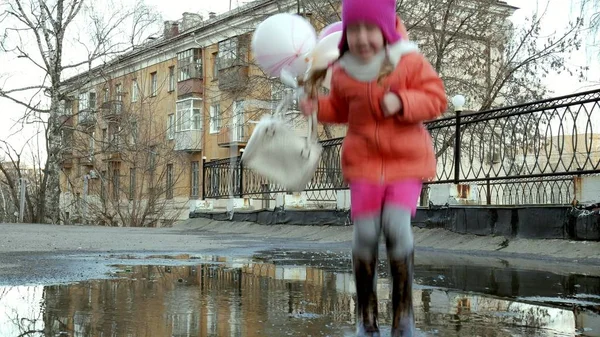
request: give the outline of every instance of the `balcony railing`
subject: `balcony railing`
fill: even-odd
[[[229,91],[238,91],[246,89],[248,85],[249,75],[249,66],[242,64],[234,64],[230,66],[225,68],[220,68],[218,76],[219,83],[218,85],[220,90]]]
[[[95,124],[96,122],[96,111],[90,108],[79,111],[78,116],[78,124],[82,126],[90,126]]]
[[[175,151],[197,152],[202,150],[203,130],[186,130],[182,131],[175,131]]]
[[[230,126],[221,128],[217,137],[218,145],[222,147],[228,147],[236,145],[246,145],[248,141],[251,134],[252,130],[249,125],[239,125],[237,126]]]
[[[123,113],[123,102],[119,100],[111,100],[113,101],[104,102],[101,107],[103,115],[104,118],[109,119],[116,118],[122,115]]]

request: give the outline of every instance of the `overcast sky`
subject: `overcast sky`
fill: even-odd
[[[193,1],[187,0],[146,0],[146,3],[156,8],[162,15],[164,20],[175,20],[180,19],[183,12],[193,12],[203,14],[206,18],[209,12],[223,13],[229,9],[230,4],[229,0],[197,0]],[[569,17],[571,1],[559,0],[551,0],[551,5],[544,24],[545,31],[549,34],[555,29],[559,29],[564,26]],[[546,83],[555,96],[591,89],[591,83],[580,83],[574,78],[570,78],[568,74],[554,75],[547,79]],[[17,81],[28,78],[29,64],[23,60],[16,60],[14,56],[0,55],[0,76],[8,72],[12,74],[11,81]],[[15,129],[10,129],[15,119],[23,113],[23,109],[0,99],[0,107],[2,122],[0,126],[0,133],[3,137]],[[593,67],[588,74],[589,78],[600,82],[600,62],[593,62],[585,53],[579,52],[569,56],[570,65],[583,65],[588,64]],[[529,15],[535,8],[538,1],[532,0],[506,0],[509,4],[520,7],[512,19],[517,25],[523,22],[523,18]],[[231,0],[232,8],[243,4],[248,1]],[[127,3],[132,4],[137,0],[120,0]],[[25,133],[16,137],[23,138]],[[9,63],[11,68],[6,67]],[[457,93],[447,93],[453,95]]]

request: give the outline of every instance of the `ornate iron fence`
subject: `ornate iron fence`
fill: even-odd
[[[600,174],[600,90],[587,92],[482,112],[458,112],[453,116],[425,123],[433,138],[438,163],[437,178],[429,184],[469,184],[478,186],[477,195],[483,204],[569,204],[574,196],[574,179],[583,175]],[[226,198],[232,190],[236,196],[249,196],[260,199],[272,199],[275,193],[286,192],[279,186],[272,184],[240,165],[237,157],[233,167],[235,179],[232,183],[230,158],[204,163],[205,186],[203,195],[207,198]],[[309,201],[335,201],[336,191],[348,188],[342,178],[340,158],[343,138],[322,141],[324,150],[316,173],[306,190]]]

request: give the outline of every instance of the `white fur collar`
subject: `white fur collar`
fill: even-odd
[[[351,77],[363,82],[370,82],[377,78],[377,76],[385,59],[385,53],[387,52],[391,62],[397,66],[403,55],[413,52],[418,52],[419,48],[413,41],[401,41],[389,46],[384,50],[374,56],[373,60],[367,64],[365,64],[357,58],[348,52],[341,58],[339,64]]]

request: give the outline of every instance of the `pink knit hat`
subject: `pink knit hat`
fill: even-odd
[[[396,0],[342,0],[342,16],[343,34],[339,46],[341,56],[348,50],[346,32],[347,26],[354,23],[362,21],[377,25],[382,31],[384,39],[389,44],[393,44],[402,38],[396,30],[397,15],[396,14]]]

